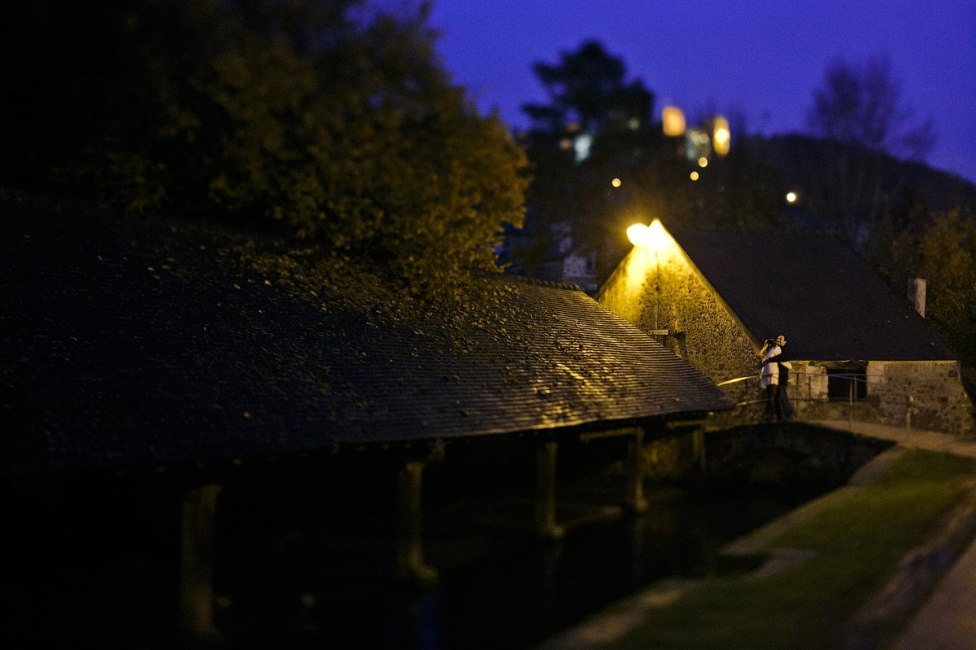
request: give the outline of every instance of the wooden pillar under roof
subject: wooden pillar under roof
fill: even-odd
[[[216,509],[220,486],[212,484],[185,489],[183,495],[180,576],[180,629],[184,639],[191,641],[202,641],[219,636],[214,624],[214,589],[213,585]]]
[[[396,569],[398,578],[412,580],[425,584],[434,584],[438,577],[436,569],[426,564],[423,559],[422,530],[422,477],[426,462],[417,460],[407,460],[401,465],[398,476],[398,527],[396,545]]]
[[[537,449],[537,465],[536,480],[537,484],[536,513],[536,530],[539,535],[551,539],[561,539],[565,534],[564,528],[558,525],[556,521],[555,471],[558,443],[548,440]]]
[[[627,443],[627,458],[626,462],[627,480],[627,493],[625,497],[625,504],[635,512],[639,513],[647,510],[648,504],[644,494],[642,463],[642,455],[644,431],[643,427],[635,427],[633,436]]]

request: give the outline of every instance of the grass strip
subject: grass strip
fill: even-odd
[[[976,474],[976,460],[939,453],[915,450],[908,453],[880,477],[813,519],[785,533],[774,543],[775,547],[813,549],[817,554],[804,564],[780,574],[763,578],[747,575],[709,577],[671,605],[649,613],[641,625],[619,639],[601,646],[609,648],[727,649],[795,649],[835,647],[852,616],[893,574],[901,558],[914,548],[923,544],[933,533],[943,515],[962,499]]]

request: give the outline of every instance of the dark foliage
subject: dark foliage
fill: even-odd
[[[495,269],[493,250],[504,223],[522,224],[525,157],[497,119],[478,116],[462,89],[451,84],[434,51],[434,34],[426,27],[427,4],[405,5],[395,15],[358,0],[332,2],[255,0],[117,0],[99,5],[98,11],[69,0],[42,0],[17,4],[3,9],[5,60],[23,62],[6,70],[4,85],[9,99],[0,110],[3,185],[92,198],[138,211],[169,211],[249,225],[305,239],[336,257],[353,257],[387,271],[422,292],[472,268]]]
[[[664,137],[660,124],[653,121],[654,94],[639,80],[627,80],[624,61],[607,53],[598,42],[588,41],[572,52],[562,53],[558,64],[536,63],[533,69],[549,97],[549,103],[523,106],[533,125],[523,138],[535,173],[527,195],[529,210],[525,232],[513,235],[513,258],[521,272],[539,274],[545,263],[566,253],[557,249],[561,240],[570,235],[577,253],[596,255],[598,282],[605,278],[630,247],[625,235],[626,227],[635,222],[647,223],[657,217],[694,225],[760,229],[779,226],[784,191],[773,168],[745,142],[728,157],[712,156],[707,171],[688,158],[685,137]]]

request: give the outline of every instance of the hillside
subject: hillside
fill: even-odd
[[[910,202],[923,204],[931,211],[941,211],[966,206],[976,211],[976,185],[959,176],[931,168],[922,163],[899,160],[891,156],[874,153],[839,143],[796,134],[765,138],[751,138],[745,144],[761,154],[779,172],[784,185],[812,197],[831,191],[836,192],[839,178],[855,181],[862,172],[867,180],[880,179],[879,192],[894,202]],[[863,190],[873,197],[875,188],[870,182]]]

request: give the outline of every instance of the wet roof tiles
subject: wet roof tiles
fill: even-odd
[[[705,376],[576,289],[500,278],[482,278],[471,287],[466,306],[409,317],[409,297],[399,294],[385,305],[356,304],[322,292],[287,285],[279,275],[261,272],[242,255],[229,254],[221,235],[180,221],[117,216],[0,194],[0,287],[5,300],[0,319],[0,413],[7,432],[0,441],[0,473],[207,460],[327,449],[345,445],[559,430],[694,416],[732,404]]]

